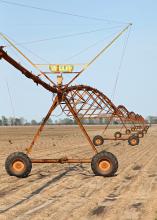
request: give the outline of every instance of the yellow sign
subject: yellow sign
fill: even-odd
[[[63,65],[65,64],[50,64],[49,67],[50,71],[52,72],[56,72],[65,73],[63,72],[71,73],[72,72],[74,68],[73,65],[67,64]]]

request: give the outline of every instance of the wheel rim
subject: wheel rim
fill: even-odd
[[[122,136],[119,134],[120,133],[116,134],[115,135],[116,138],[120,138]]]
[[[25,165],[21,160],[17,160],[13,162],[12,167],[13,171],[17,173],[17,172],[20,173],[25,169]]]
[[[99,162],[99,167],[101,171],[105,172],[109,170],[111,166],[111,163],[107,160],[103,160]]]
[[[100,145],[101,144],[101,140],[99,139],[97,139],[96,142],[97,145]]]
[[[136,139],[132,139],[131,141],[132,145],[136,145]]]

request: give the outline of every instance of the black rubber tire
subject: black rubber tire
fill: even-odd
[[[100,176],[109,177],[114,176],[115,172],[116,173],[118,169],[118,161],[114,154],[110,153],[111,152],[102,151],[98,153],[92,158],[91,165],[92,170],[95,175]],[[102,161],[109,163],[110,165],[109,169],[107,170],[103,170],[99,167],[100,163],[104,162]]]
[[[128,129],[127,128],[125,133],[128,135],[132,132]]]
[[[104,140],[102,136],[98,135],[96,135],[93,139],[93,143],[95,146],[99,146],[103,144],[104,142]]]
[[[122,135],[121,132],[115,132],[114,135],[115,139],[117,139],[121,138]]]
[[[32,167],[32,163],[30,159],[25,153],[21,152],[16,152],[11,154],[7,157],[7,158],[5,162],[5,168],[7,173],[11,176],[15,176],[19,178],[24,178],[28,176],[31,171]],[[13,164],[18,161],[20,161],[24,166],[24,167],[21,171],[17,171],[13,168]]]
[[[128,144],[132,146],[138,145],[139,143],[139,138],[137,134],[133,135],[128,138]]]
[[[141,138],[145,137],[144,136],[144,132],[143,131],[139,131],[138,133],[138,137]]]

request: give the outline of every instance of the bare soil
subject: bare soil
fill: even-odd
[[[148,133],[144,138],[140,139],[140,145],[133,147],[129,146],[127,141],[105,141],[104,145],[98,148],[100,151],[104,149],[113,153],[117,156],[119,163],[119,169],[117,173],[114,177],[105,178],[94,175],[89,164],[35,164],[28,178],[19,179],[15,177],[8,176],[4,166],[5,160],[8,155],[16,151],[23,151],[29,145],[37,127],[0,127],[0,220],[10,220],[14,219],[27,220],[38,220],[42,219],[59,220],[83,220],[87,219],[124,220],[154,220],[157,215],[157,134],[157,127],[151,127]],[[46,127],[32,153],[31,158],[55,158],[67,156],[71,158],[82,158],[92,157],[93,153],[89,145],[77,127],[65,126],[53,126]],[[102,126],[88,126],[88,130],[91,137],[102,132]],[[110,135],[116,130],[113,128],[109,130]]]

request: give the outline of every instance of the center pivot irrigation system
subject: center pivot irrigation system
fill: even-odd
[[[10,56],[9,56],[2,45],[0,48],[0,59],[3,59],[9,63],[22,73],[23,75],[32,80],[35,84],[40,85],[54,95],[53,102],[48,112],[34,136],[33,140],[27,148],[25,153],[21,152],[17,152],[10,154],[6,160],[5,165],[6,170],[9,175],[20,177],[27,177],[31,171],[33,162],[34,163],[90,163],[94,174],[104,176],[112,176],[117,172],[118,166],[118,160],[113,154],[104,150],[99,152],[91,139],[84,126],[81,119],[88,118],[102,118],[100,117],[108,118],[110,122],[115,116],[120,121],[125,128],[128,121],[133,124],[132,129],[133,130],[141,129],[147,131],[148,127],[146,127],[144,120],[141,116],[137,117],[134,117],[127,112],[127,115],[123,112],[121,108],[114,105],[108,97],[98,90],[89,86],[81,85],[71,85],[78,76],[79,76],[104,52],[129,28],[131,24],[129,24],[106,46],[88,63],[81,66],[80,71],[75,71],[75,67],[79,65],[63,64],[58,65],[52,64],[35,64],[18,49],[4,34],[0,33],[1,37],[4,39],[15,49],[35,68],[41,73],[37,75],[34,74],[27,69]],[[72,159],[66,157],[57,159],[33,159],[28,156],[31,152],[34,145],[37,141],[47,121],[58,105],[65,114],[74,118],[83,134],[86,138],[93,151],[94,156],[92,158]],[[68,83],[63,84],[63,75],[67,74],[72,74],[74,75]],[[50,77],[50,73],[57,76],[57,80],[53,81]],[[48,69],[50,71],[42,71],[41,66]]]
[[[139,139],[144,137],[144,134],[146,134],[149,127],[148,127],[144,118],[140,115],[136,114],[133,112],[129,112],[124,105],[119,105],[111,115],[106,117],[107,121],[107,123],[102,134],[103,135],[97,135],[93,138],[93,142],[95,146],[97,146],[101,145],[107,140],[121,140],[125,141],[127,140],[129,145],[134,146],[139,144]],[[122,125],[119,130],[114,133],[114,137],[109,137],[105,136],[106,131],[112,122],[115,122]]]

